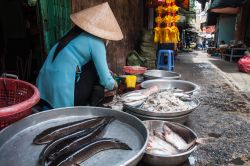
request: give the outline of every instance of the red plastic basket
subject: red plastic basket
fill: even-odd
[[[139,66],[124,66],[123,69],[124,72],[130,74],[144,74],[147,69],[147,68]]]
[[[17,121],[31,114],[32,113],[31,108],[39,101],[40,97],[39,92],[37,88],[31,84],[17,79],[4,78],[0,78],[0,129],[1,129],[7,126],[12,123]]]

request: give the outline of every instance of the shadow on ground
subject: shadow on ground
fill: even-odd
[[[232,62],[234,63],[225,62],[223,63],[219,60],[209,60],[210,62],[216,66],[221,70],[224,72],[229,73],[239,73],[239,71],[236,63]]]

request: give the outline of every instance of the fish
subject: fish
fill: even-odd
[[[33,144],[39,145],[44,144],[46,144],[52,141],[62,137],[73,133],[76,132],[95,126],[97,126],[102,123],[105,119],[110,117],[96,117],[94,118],[86,119],[74,122],[72,122],[49,128],[45,130],[36,136],[33,141]]]
[[[126,96],[122,98],[122,102],[127,103],[135,101],[143,100],[147,98],[148,97],[140,93],[136,93],[133,95]]]
[[[121,98],[121,101],[127,104],[128,105],[134,105],[129,103],[137,101],[142,101],[142,102],[146,99],[152,94],[158,91],[158,90],[157,86],[152,86],[154,87],[151,87],[142,92],[137,92],[137,93],[135,92],[127,95]]]
[[[140,108],[141,108],[147,111],[154,112],[178,112],[187,110],[191,108],[189,104],[185,103],[182,99],[183,98],[186,100],[184,101],[189,101],[191,99],[187,98],[187,95],[185,94],[181,95],[180,93],[176,96],[172,91],[166,90],[162,90],[164,91],[160,91],[151,95],[141,104]],[[179,94],[179,98],[178,96]]]
[[[151,134],[149,138],[149,141],[147,147],[147,152],[150,153],[164,155],[170,155],[177,154],[178,152],[178,150],[172,145],[161,138],[155,135]]]
[[[57,156],[61,154],[62,154],[68,150],[72,150],[72,149],[76,148],[76,144],[78,145],[82,143],[86,143],[91,141],[93,139],[103,136],[104,130],[104,128],[114,120],[114,118],[106,118],[106,121],[98,126],[96,127],[89,128],[89,129],[74,133],[65,137],[63,137],[54,141],[53,141],[45,146],[42,152],[40,153],[38,163],[39,166],[44,166],[46,161],[51,160],[52,160]]]
[[[53,141],[46,145],[43,149],[39,156],[38,162],[38,166],[45,166],[46,161],[50,160],[49,159],[49,155],[53,152],[51,151],[54,151],[54,149],[58,150],[57,146],[58,148],[62,144],[66,144],[66,141],[63,140],[71,139],[75,137],[78,137],[87,135],[91,130],[92,129],[88,129],[86,130],[80,131],[67,136],[61,138]]]
[[[184,151],[184,152],[191,148],[192,147],[196,145],[202,144],[206,144],[209,140],[208,138],[198,138],[196,139],[195,139],[189,143],[188,143],[186,147],[184,147],[181,149],[178,150],[182,152]]]
[[[141,100],[137,101],[129,102],[123,103],[129,106],[136,107],[141,105],[144,101],[145,100]]]
[[[96,140],[95,140],[91,142],[88,144],[83,145],[76,151],[68,152],[68,153],[58,157],[49,164],[49,166],[67,166],[71,165],[78,166],[85,161],[91,157],[95,155],[95,154],[105,150],[112,149],[132,150],[130,146],[125,143],[124,143],[117,139],[111,138],[104,138]]]
[[[159,88],[155,85],[156,86],[152,86],[147,89],[145,89],[147,90],[141,93],[146,96],[150,96],[150,95],[159,91]]]
[[[180,136],[176,133],[171,130],[167,125],[165,125],[163,126],[164,136],[165,140],[173,145],[179,150],[185,150],[188,146],[187,142]]]
[[[165,155],[172,155],[169,151],[163,150],[162,149],[150,148],[151,149],[147,149],[147,153],[150,153],[151,154],[164,156]]]
[[[68,141],[69,142],[71,142],[59,150],[57,152],[55,149],[49,157],[50,160],[54,160],[57,156],[64,155],[62,154],[69,152],[67,151],[72,151],[76,150],[79,146],[80,145],[85,144],[97,138],[99,138],[103,136],[104,135],[105,127],[110,124],[113,120],[112,118],[111,120],[104,123],[97,127],[92,131],[90,133],[83,137],[75,138],[77,139],[70,139],[72,140]]]

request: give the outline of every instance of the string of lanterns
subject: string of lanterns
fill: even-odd
[[[180,8],[176,5],[175,0],[164,0],[164,3],[157,7],[156,9],[157,17],[155,18],[156,26],[154,29],[154,42],[159,43],[157,42],[164,43],[178,43],[178,41],[180,41],[179,35],[179,30],[176,24],[179,20],[180,19],[180,15],[177,15],[177,13],[179,9]]]

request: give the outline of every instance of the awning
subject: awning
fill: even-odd
[[[246,3],[246,0],[213,0],[209,9],[210,12],[218,13],[229,14],[237,14],[239,12],[240,8],[245,1]]]

